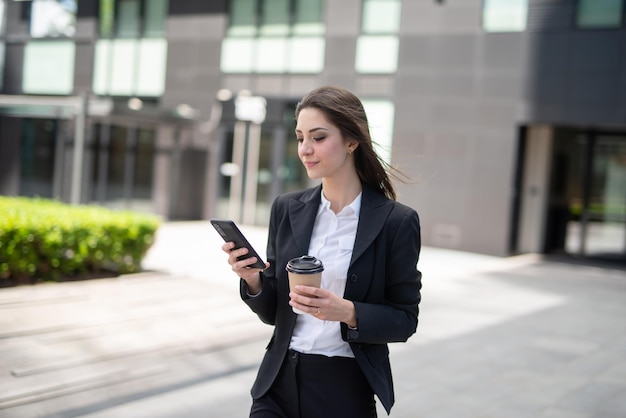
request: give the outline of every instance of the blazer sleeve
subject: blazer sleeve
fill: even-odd
[[[416,332],[418,321],[419,305],[421,298],[421,273],[417,268],[421,245],[421,240],[419,218],[417,212],[410,208],[406,207],[403,216],[397,217],[395,222],[389,220],[386,226],[388,235],[385,240],[384,258],[375,270],[372,280],[377,281],[384,281],[382,294],[371,295],[364,301],[354,301],[357,319],[357,330],[349,329],[344,322],[341,327],[343,339],[349,342],[376,344],[383,344],[393,342],[403,342]]]
[[[261,292],[257,295],[253,296],[248,296],[248,289],[245,281],[241,278],[240,293],[242,299],[261,320],[263,322],[271,325],[275,325],[277,306],[277,291],[276,266],[276,238],[277,210],[279,203],[278,198],[272,205],[268,235],[267,250],[266,258],[270,265],[265,271],[261,272],[262,288]]]

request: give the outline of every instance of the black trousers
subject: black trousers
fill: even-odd
[[[250,417],[255,418],[375,418],[377,414],[373,391],[367,382],[355,359],[340,357],[329,357],[311,354],[303,354],[289,349],[278,376],[266,395],[253,401]]]

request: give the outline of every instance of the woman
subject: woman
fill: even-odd
[[[360,100],[350,92],[337,87],[322,87],[309,92],[296,107],[298,154],[310,178],[322,180],[320,186],[279,196],[273,204],[270,218],[266,270],[248,268],[257,259],[250,257],[238,262],[237,257],[247,254],[247,249],[233,250],[233,243],[224,243],[223,250],[229,254],[228,261],[241,280],[241,297],[262,321],[275,327],[252,390],[251,417],[376,417],[374,394],[379,398],[388,413],[395,402],[387,343],[405,341],[416,331],[420,298],[421,274],[416,267],[421,246],[419,220],[416,211],[395,201],[395,194],[388,170],[373,150],[366,115]],[[290,293],[286,268],[288,261],[303,255],[315,256],[324,263],[321,288],[300,286]],[[305,314],[295,314],[291,308],[300,309]]]

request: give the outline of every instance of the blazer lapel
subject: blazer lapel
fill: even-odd
[[[308,254],[313,227],[321,199],[321,186],[319,186],[308,190],[298,199],[291,200],[289,203],[289,217],[292,230],[294,235],[294,239],[297,244],[299,254],[304,255]]]
[[[350,264],[351,267],[373,242],[378,235],[385,224],[387,217],[393,206],[389,202],[387,198],[364,185],[363,190],[361,206],[354,248]]]

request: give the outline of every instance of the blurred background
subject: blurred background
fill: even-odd
[[[295,104],[308,91],[326,83],[350,89],[363,100],[380,155],[410,177],[409,183],[398,183],[399,200],[420,212],[424,245],[499,256],[527,253],[562,254],[582,259],[607,259],[626,264],[626,6],[621,0],[0,0],[0,195],[41,196],[75,204],[86,203],[158,214],[168,220],[198,220],[225,216],[247,225],[266,226],[270,202],[279,194],[311,185],[298,159],[294,115]]]

